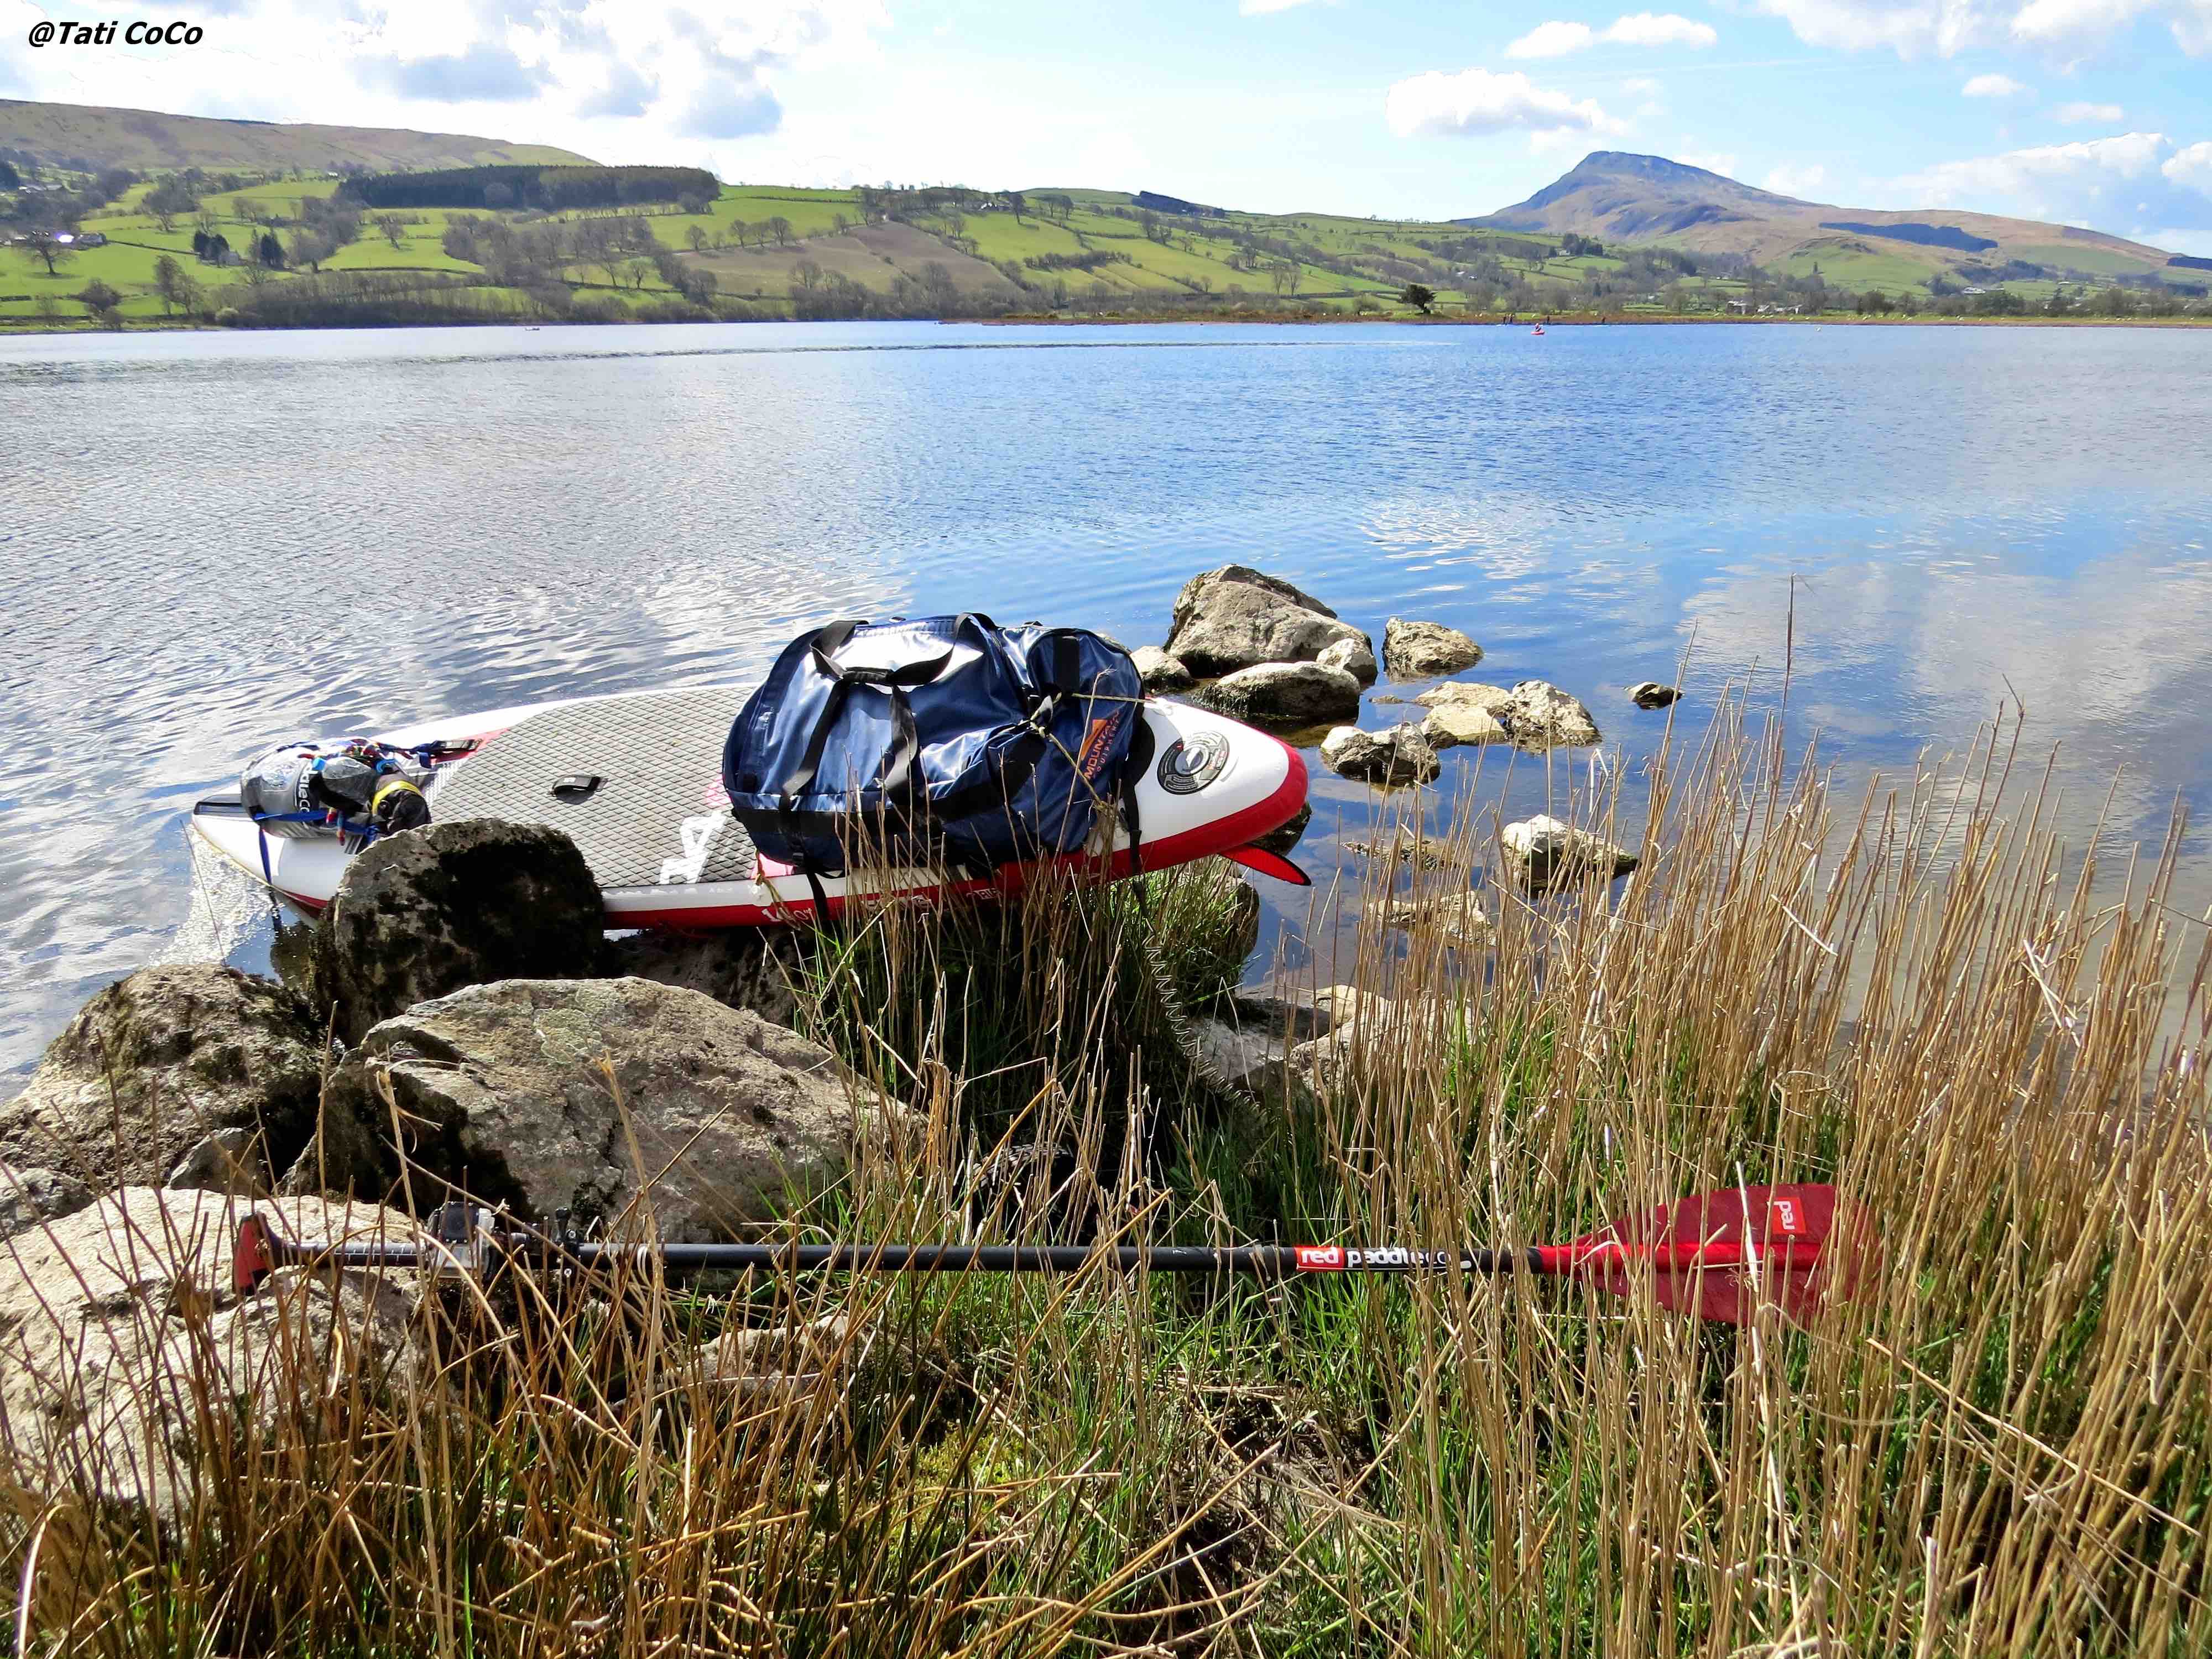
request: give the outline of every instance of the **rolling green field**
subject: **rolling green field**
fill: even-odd
[[[562,289],[599,321],[640,313],[740,318],[799,315],[1182,315],[1218,311],[1414,317],[1407,284],[1432,290],[1434,316],[1725,314],[1731,304],[1784,307],[1817,275],[1834,301],[1863,291],[1913,292],[1927,274],[1916,260],[1843,235],[1792,254],[1783,269],[1763,273],[1711,265],[1686,274],[1646,248],[1566,252],[1544,236],[1447,224],[1318,214],[1194,216],[1145,211],[1128,193],[1090,190],[889,192],[727,184],[702,213],[664,203],[554,214],[421,208],[357,215],[353,237],[319,261],[335,276],[462,283],[485,315],[544,313]],[[124,295],[113,315],[124,326],[215,321],[228,310],[249,321],[266,302],[265,286],[300,280],[301,270],[203,263],[191,251],[195,227],[222,236],[241,254],[270,231],[289,249],[301,226],[327,213],[340,179],[296,170],[223,181],[166,229],[146,206],[151,178],[81,220],[79,229],[106,236],[106,246],[78,250],[53,274],[27,247],[0,247],[0,328],[90,327],[89,308],[76,297],[97,281]],[[603,218],[650,236],[616,260],[566,253],[533,270],[532,294],[446,246],[455,218],[501,222],[526,236],[589,238]],[[184,315],[156,294],[155,262],[165,253],[179,260],[200,293]],[[2032,307],[2043,307],[2060,284],[2039,280],[2002,284]],[[2077,270],[2097,261],[2097,249],[2051,248]]]

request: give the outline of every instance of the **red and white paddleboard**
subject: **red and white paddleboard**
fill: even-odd
[[[729,811],[720,775],[722,743],[747,691],[718,688],[565,701],[431,721],[375,735],[397,747],[447,744],[455,754],[438,764],[427,793],[434,821],[482,818],[558,827],[575,841],[601,886],[611,929],[654,927],[707,929],[805,923],[814,920],[813,893],[805,875],[759,854]],[[1292,817],[1306,802],[1307,773],[1300,755],[1274,738],[1219,715],[1177,703],[1149,700],[1144,706],[1156,756],[1137,788],[1141,867],[1158,870],[1216,854],[1234,856]],[[190,820],[194,832],[215,851],[296,906],[318,911],[334,896],[354,845],[334,838],[284,839],[264,835],[234,795],[198,802]],[[925,902],[956,895],[1018,891],[1032,867],[1012,865],[986,879],[955,879],[941,870],[900,869],[822,880],[833,915],[849,892]],[[1109,880],[1132,873],[1127,835],[1117,831],[1112,850],[1069,860]],[[1250,854],[1252,866],[1297,880],[1296,869],[1273,855]]]

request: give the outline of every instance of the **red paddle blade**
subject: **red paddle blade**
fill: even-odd
[[[1835,1246],[1838,1195],[1833,1186],[1793,1183],[1724,1188],[1663,1206],[1642,1215],[1620,1218],[1598,1233],[1557,1249],[1560,1261],[1548,1270],[1574,1272],[1620,1295],[1647,1281],[1662,1306],[1740,1326],[1762,1304],[1778,1306],[1794,1321],[1807,1322],[1833,1288],[1850,1294],[1848,1251]]]
[[[1261,848],[1248,846],[1227,850],[1222,856],[1255,871],[1298,886],[1310,886],[1310,878],[1286,857]]]
[[[233,1267],[234,1293],[242,1297],[252,1294],[276,1267],[272,1231],[258,1213],[250,1213],[240,1222],[234,1242]]]

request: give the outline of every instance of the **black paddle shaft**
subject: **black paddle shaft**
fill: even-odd
[[[495,1243],[508,1257],[535,1266],[602,1267],[620,1264],[687,1270],[880,1273],[1073,1273],[1110,1260],[1119,1269],[1188,1275],[1240,1275],[1270,1278],[1335,1273],[1459,1272],[1484,1275],[1543,1270],[1534,1252],[1328,1246],[1125,1246],[1110,1249],[1050,1245],[699,1243],[636,1246],[582,1243],[562,1245],[533,1234],[501,1237]],[[443,1252],[413,1245],[344,1244],[320,1247],[273,1241],[275,1261],[311,1261],[337,1267],[418,1267],[451,1261]]]

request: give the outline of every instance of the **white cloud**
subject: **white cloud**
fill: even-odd
[[[1703,49],[1717,44],[1717,33],[1711,26],[1677,15],[1644,13],[1622,15],[1601,32],[1579,21],[1547,21],[1505,47],[1506,57],[1522,59],[1557,58],[1583,51],[1600,44],[1654,47],[1679,45]]]
[[[2141,18],[2163,19],[2182,50],[2193,55],[2212,54],[2212,0],[1753,0],[1758,10],[1784,20],[1802,40],[1817,46],[1849,51],[1888,49],[1906,58],[1932,54],[1947,58],[1977,46],[2092,46],[2116,35]]]
[[[2181,149],[2161,166],[2160,171],[2164,177],[2175,185],[2212,198],[2212,141],[2200,141]]]
[[[714,166],[732,177],[754,173],[763,136],[781,130],[785,118],[777,88],[788,78],[867,63],[878,55],[874,39],[890,21],[883,0],[750,0],[743,8],[631,9],[609,0],[176,0],[177,14],[205,19],[206,43],[190,51],[118,51],[101,55],[94,75],[83,53],[7,54],[21,96],[241,118],[469,131],[569,147],[606,161],[664,160]],[[0,0],[0,19],[48,9]]]
[[[1479,69],[1469,69],[1455,74],[1431,71],[1398,82],[1387,91],[1385,115],[1390,131],[1398,137],[1486,134],[1510,131],[1617,132],[1626,129],[1592,100],[1575,100],[1565,93],[1537,86],[1519,71],[1498,74]]]
[[[1521,59],[1556,58],[1585,50],[1594,44],[1597,35],[1589,24],[1576,21],[1547,21],[1508,45],[1504,52],[1507,58]]]
[[[1826,181],[1825,167],[1819,164],[1798,166],[1786,164],[1772,169],[1765,178],[1765,188],[1780,194],[1795,197],[1806,197]]]
[[[2177,149],[2164,134],[2136,132],[2109,137],[2023,149],[1985,157],[1945,162],[1892,183],[1882,198],[1917,206],[1985,211],[2087,227],[2161,246],[2186,248],[2212,229],[2212,141]]]
[[[1239,8],[1240,15],[1268,15],[1289,9],[1302,4],[1309,3],[1310,0],[1240,0]]]
[[[1623,90],[1628,94],[1648,96],[1656,96],[1662,90],[1662,83],[1656,79],[1647,76],[1634,76],[1626,79],[1622,83]]]
[[[2003,74],[1990,73],[1973,76],[1966,82],[1962,88],[1962,95],[1970,98],[2007,98],[2033,94],[2033,88]]]
[[[2124,118],[2124,110],[2118,105],[2083,102],[2070,102],[2059,106],[2056,112],[2057,120],[2068,125],[2118,123]]]
[[[1646,12],[1621,16],[1605,33],[1604,38],[1608,43],[1641,46],[1684,46],[1702,49],[1714,46],[1719,38],[1711,26],[1673,14],[1656,15]]]

